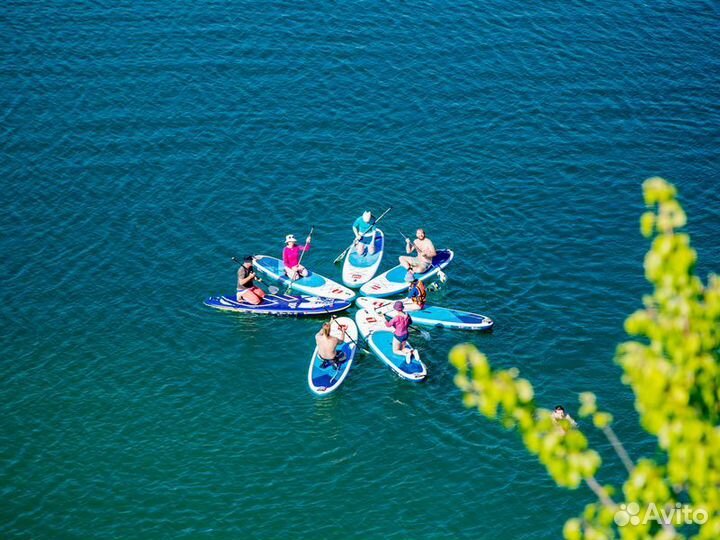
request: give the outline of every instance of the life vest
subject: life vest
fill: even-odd
[[[422,281],[417,281],[415,287],[418,292],[418,296],[413,296],[412,301],[417,304],[422,308],[426,304],[427,291],[426,287]]]

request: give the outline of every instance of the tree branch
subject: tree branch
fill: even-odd
[[[632,474],[634,469],[634,463],[630,458],[624,447],[610,426],[607,426],[602,429],[604,433],[610,442],[629,474]]]
[[[607,493],[603,487],[599,485],[599,484],[595,478],[591,476],[584,479],[587,484],[596,495],[603,505],[609,508],[613,508],[617,506],[611,498],[607,494]]]

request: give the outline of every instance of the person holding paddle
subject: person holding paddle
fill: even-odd
[[[375,226],[376,220],[370,211],[364,211],[362,215],[355,220],[352,227],[355,238],[356,248],[358,255],[362,256],[366,254],[373,255],[375,252],[375,243],[377,232],[377,230]],[[368,245],[367,245],[362,241],[363,237],[370,237],[371,239]]]
[[[372,241],[369,248],[373,251],[367,251],[371,254],[375,252],[376,226],[393,207],[389,207],[379,217],[375,218],[370,211],[365,211],[362,216],[356,219],[353,225],[353,231],[355,235],[355,239],[352,244],[343,250],[334,261],[335,264],[341,262],[354,247],[361,256],[365,253],[365,248],[360,241],[363,237],[369,235],[370,230],[372,230]]]
[[[300,264],[302,254],[310,249],[311,235],[306,238],[305,245],[301,247],[297,246],[297,240],[293,234],[288,234],[285,239],[286,246],[283,250],[283,261],[285,274],[294,282],[301,277],[308,277],[308,270]]]
[[[416,350],[411,347],[406,348],[407,341],[409,336],[409,328],[412,323],[412,319],[409,314],[405,313],[404,303],[398,300],[394,303],[393,308],[396,313],[395,317],[386,322],[386,327],[394,327],[393,338],[393,353],[397,355],[404,355],[406,358],[406,364],[410,364],[412,360],[412,356],[414,353],[419,361],[419,356]]]
[[[331,335],[331,329],[332,321],[323,324],[320,330],[315,337],[319,357],[322,361],[322,368],[332,365],[337,369],[346,359],[343,351],[338,351],[337,347],[344,342],[335,336]],[[338,326],[342,333],[342,339],[345,335],[345,329],[339,325]]]
[[[437,254],[434,246],[431,240],[427,238],[423,229],[419,228],[416,232],[416,239],[411,243],[410,238],[405,238],[406,242],[406,253],[409,255],[399,257],[399,262],[403,267],[416,273],[422,273],[426,271],[431,267],[433,259]],[[417,251],[417,257],[413,257],[409,256],[413,251]]]
[[[425,307],[427,295],[427,289],[422,281],[418,281],[411,269],[406,273],[405,281],[409,283],[407,298],[411,300],[411,304],[406,307],[407,310],[421,310]]]
[[[238,302],[243,301],[255,305],[262,303],[265,293],[262,289],[254,284],[254,279],[257,278],[252,265],[253,261],[253,256],[245,256],[243,263],[238,270],[237,275],[237,283],[236,298]]]

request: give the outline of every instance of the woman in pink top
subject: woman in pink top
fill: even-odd
[[[307,236],[305,245],[301,247],[297,246],[297,241],[293,234],[288,234],[285,241],[286,246],[283,250],[283,261],[285,274],[293,281],[297,280],[300,277],[306,277],[308,273],[307,269],[300,264],[301,253],[308,251],[310,248],[311,236]]]
[[[386,326],[390,327],[394,327],[393,340],[393,353],[397,355],[404,355],[406,358],[406,363],[410,364],[412,360],[412,356],[414,353],[419,362],[419,355],[416,350],[411,347],[406,348],[407,341],[409,334],[409,328],[412,323],[412,319],[409,314],[404,312],[404,305],[402,301],[396,301],[393,306],[396,312],[396,316],[386,322]]]

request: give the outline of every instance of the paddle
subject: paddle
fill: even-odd
[[[438,278],[439,276],[441,282],[445,282],[447,280],[447,276],[438,265],[434,264],[431,260],[430,265],[430,266],[436,268],[438,271]],[[410,242],[410,239],[400,231],[398,231],[401,236],[407,241],[405,242]]]
[[[345,332],[344,333],[344,334],[351,342],[355,344],[358,349],[368,354],[369,354],[369,350],[360,346],[358,342],[351,337],[350,335]],[[330,313],[325,306],[322,306],[325,311],[330,315],[331,319],[331,321],[335,321],[336,325],[337,324],[337,320],[336,322],[337,317],[333,314]]]
[[[275,286],[269,285],[267,285],[268,292],[271,294],[276,294],[279,292],[279,288]],[[234,256],[230,258],[234,262],[240,265],[243,265],[243,261],[241,261],[236,257]],[[253,280],[261,283],[264,283],[262,279],[262,278],[256,276]]]
[[[348,251],[356,246],[359,241],[360,240],[356,238],[351,245],[350,245],[335,259],[333,263],[336,264],[344,259]],[[370,227],[363,235],[369,233],[377,224],[393,207],[389,207],[386,211],[381,214],[373,223]]]
[[[296,271],[295,276],[295,278],[291,280],[284,294],[288,294],[290,291],[294,282],[295,281],[300,277],[300,273]],[[298,265],[300,265],[302,261],[304,254],[307,250],[303,250],[301,253],[300,258],[298,262]],[[309,233],[307,238],[311,238],[314,230],[314,224],[313,226],[312,224],[310,233]],[[307,241],[304,247],[306,246],[308,242]]]
[[[430,341],[431,339],[431,335],[425,330],[417,327],[411,326],[410,325],[410,329],[419,333],[420,337],[426,341]]]

